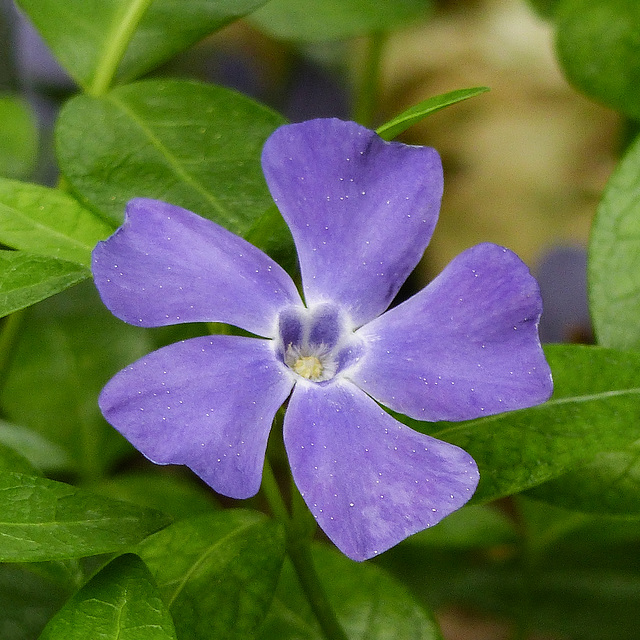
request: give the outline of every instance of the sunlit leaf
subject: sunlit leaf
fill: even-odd
[[[28,183],[0,179],[0,242],[10,247],[41,255],[77,263],[86,266],[90,266],[91,252],[97,242],[105,238],[112,233],[114,228],[84,208],[72,197],[59,190]]]

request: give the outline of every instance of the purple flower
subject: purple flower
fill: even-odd
[[[461,420],[531,406],[548,399],[553,387],[537,334],[541,303],[537,285],[524,264],[510,251],[488,243],[463,252],[427,287],[402,304],[385,311],[425,250],[436,224],[443,186],[441,163],[435,149],[384,142],[375,133],[351,122],[323,119],[280,127],[266,142],[261,160],[268,186],[293,235],[299,256],[305,303],[288,274],[265,254],[228,230],[181,208],[155,200],[135,199],[128,204],[124,225],[93,251],[93,274],[104,303],[116,316],[132,324],[147,327],[199,321],[230,323],[260,337],[216,335],[191,339],[159,349],[118,373],[101,392],[100,407],[107,420],[151,460],[160,464],[186,464],[216,491],[234,498],[248,498],[259,490],[268,435],[277,409],[288,399],[283,436],[295,483],[322,529],[347,556],[360,561],[371,557],[460,508],[471,496],[480,477],[474,460],[460,448],[412,430],[391,417],[377,403],[422,421]]]

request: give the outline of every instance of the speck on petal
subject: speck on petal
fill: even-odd
[[[538,337],[538,323],[542,309],[538,285],[526,266],[515,254],[496,245],[486,243],[471,248],[456,257],[434,281],[407,301],[388,311],[356,332],[364,341],[363,357],[351,377],[362,389],[386,406],[420,420],[463,420],[536,405],[548,399],[552,391],[552,378]]]
[[[256,494],[260,485],[268,434],[276,412],[288,396],[293,385],[293,378],[275,359],[268,340],[229,336],[210,336],[183,341],[157,350],[123,370],[110,380],[101,393],[99,403],[105,418],[140,451],[153,462],[160,464],[183,464],[188,466],[217,492],[233,498],[246,498]]]
[[[346,381],[322,386],[310,384],[296,385],[290,400],[284,422],[284,439],[295,482],[319,525],[341,551],[354,560],[365,560],[393,546],[411,534],[433,525],[465,503],[475,491],[479,476],[474,460],[458,447],[419,433],[397,422],[357,387]],[[306,446],[312,440],[316,446]]]
[[[225,322],[270,338],[278,310],[290,304],[302,304],[295,285],[286,272],[265,254],[244,240],[220,226],[185,209],[159,201],[139,198],[128,202],[124,224],[111,237],[97,245],[93,252],[92,267],[95,282],[104,303],[117,317],[137,326],[163,326],[180,322]]]
[[[339,304],[351,315],[354,324],[359,325],[376,316],[386,308],[421,257],[432,235],[437,219],[443,186],[442,167],[435,149],[385,142],[373,132],[355,123],[331,119],[320,119],[279,127],[265,143],[262,158],[263,169],[269,188],[292,233],[298,252],[306,301],[311,306],[328,299]]]

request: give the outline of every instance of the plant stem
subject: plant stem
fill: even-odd
[[[110,87],[118,67],[135,32],[140,22],[153,0],[133,0],[128,6],[124,15],[120,18],[107,38],[105,48],[87,92],[91,95],[97,97],[106,93]]]
[[[367,127],[372,127],[375,120],[380,80],[381,61],[387,34],[381,33],[375,33],[368,36],[365,46],[364,59],[359,67],[361,71],[360,75],[356,80],[356,92],[353,112],[354,120]]]
[[[314,565],[309,538],[300,528],[296,522],[290,516],[282,496],[268,459],[265,463],[262,488],[273,514],[285,527],[287,542],[287,552],[295,570],[302,589],[321,628],[323,634],[327,640],[349,640],[340,624],[334,610],[327,597]]]

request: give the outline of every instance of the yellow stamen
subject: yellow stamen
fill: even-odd
[[[323,373],[323,366],[319,359],[315,356],[300,356],[295,362],[292,368],[296,373],[305,378],[314,381],[318,381],[321,377]]]

